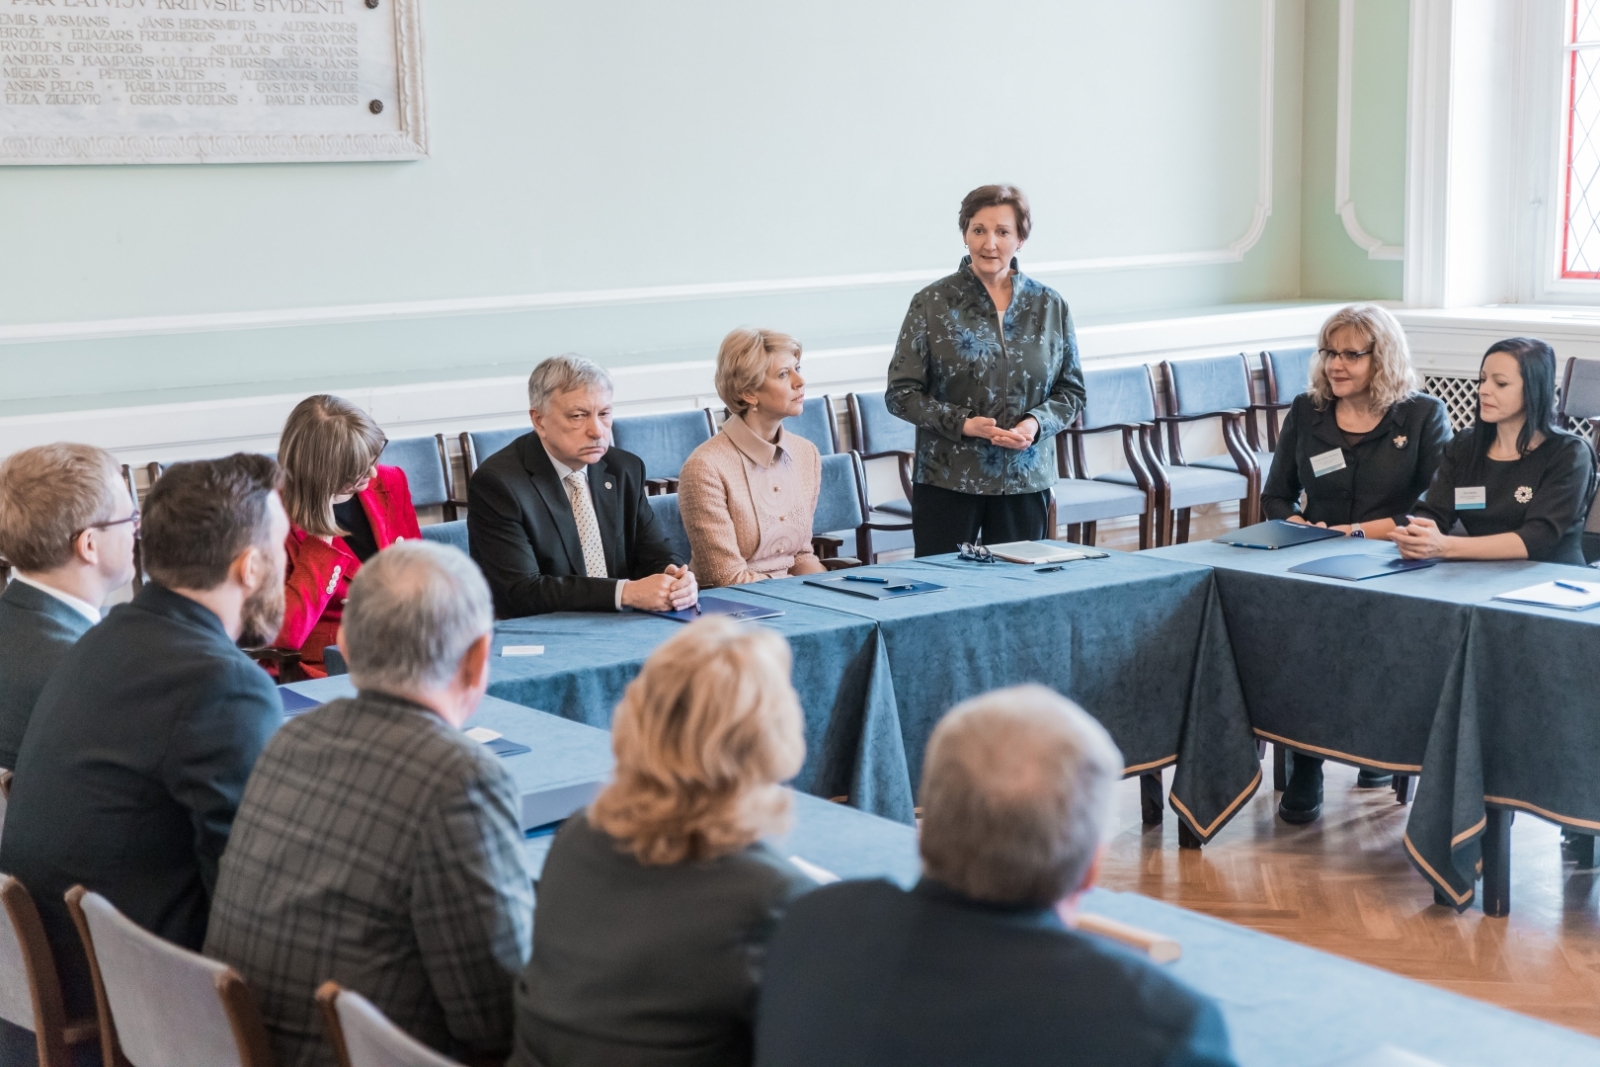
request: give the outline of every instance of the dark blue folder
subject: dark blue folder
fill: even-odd
[[[1437,560],[1411,560],[1398,557],[1373,555],[1365,553],[1348,553],[1315,560],[1289,568],[1289,572],[1353,581],[1357,581],[1431,567],[1436,564]]]

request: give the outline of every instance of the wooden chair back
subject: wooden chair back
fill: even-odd
[[[98,1040],[100,1030],[93,1016],[70,1020],[66,1016],[58,972],[37,908],[25,887],[12,876],[0,874],[0,898],[7,920],[0,924],[0,1018],[35,1033],[39,1067],[69,1067],[72,1047]]]
[[[417,1041],[386,1018],[375,1006],[358,994],[342,989],[336,982],[327,981],[316,991],[316,996],[329,1042],[334,1049],[338,1067],[460,1067],[456,1063]]]
[[[234,969],[172,944],[143,929],[124,916],[104,897],[76,885],[66,895],[67,905],[80,934],[88,958],[100,1020],[103,1064],[137,1067],[274,1067],[265,1027],[247,985]]]

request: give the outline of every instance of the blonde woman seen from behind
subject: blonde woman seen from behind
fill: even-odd
[[[811,442],[784,429],[784,418],[801,415],[806,393],[800,371],[801,344],[789,335],[765,330],[736,329],[726,336],[717,355],[716,386],[730,413],[719,434],[697,448],[683,465],[679,480],[680,508],[692,551],[690,568],[704,587],[728,586],[778,577],[821,572],[824,568],[812,549],[812,523],[821,483],[821,457]]]
[[[510,1067],[559,1067],[596,1063],[658,1065],[751,1063],[753,1014],[765,944],[789,903],[814,885],[761,840],[786,828],[790,800],[781,783],[798,772],[804,759],[801,710],[791,683],[788,645],[774,632],[706,616],[659,647],[624,694],[613,719],[614,778],[589,808],[566,821],[551,847],[538,887],[532,957],[516,989],[516,1023]]]

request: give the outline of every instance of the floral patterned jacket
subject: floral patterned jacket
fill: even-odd
[[[1032,493],[1050,488],[1057,480],[1056,437],[1083,409],[1085,393],[1073,325],[1067,304],[1055,291],[1013,269],[1013,296],[1000,331],[994,302],[964,257],[957,271],[922,290],[912,299],[889,369],[886,402],[891,413],[917,426],[914,481],[970,494],[991,495]],[[1040,427],[1033,445],[1020,452],[961,434],[968,417],[991,417],[1008,430],[1030,414]]]

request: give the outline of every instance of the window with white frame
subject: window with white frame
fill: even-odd
[[[1600,280],[1600,0],[1571,0],[1566,30],[1562,123],[1563,148],[1560,199],[1559,276],[1564,279]]]

